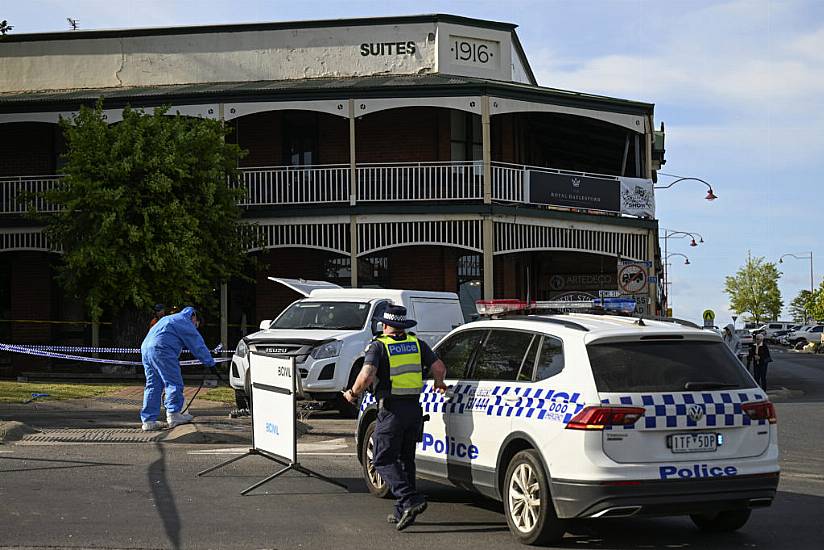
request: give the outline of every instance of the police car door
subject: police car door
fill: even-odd
[[[421,397],[421,403],[424,415],[429,415],[430,420],[425,424],[423,438],[417,449],[417,466],[419,471],[441,478],[448,478],[447,458],[451,452],[465,455],[472,454],[464,441],[459,447],[450,447],[446,438],[445,419],[445,410],[453,410],[462,397],[456,396],[454,392],[460,393],[462,387],[466,384],[465,380],[467,369],[488,331],[484,329],[472,329],[455,332],[448,336],[435,347],[435,351],[447,368],[446,384],[451,388],[447,398],[434,392],[431,380],[426,380],[424,391]]]
[[[531,386],[533,365],[539,338],[530,332],[493,328],[486,336],[470,368],[469,378],[455,388],[454,402],[447,406],[444,413],[445,440],[451,446],[448,458],[450,479],[455,483],[470,485],[489,494],[495,486],[495,473],[499,450],[504,440],[510,432],[513,415],[521,405],[521,391]]]

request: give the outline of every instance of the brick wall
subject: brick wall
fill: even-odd
[[[261,263],[265,264],[258,269],[256,278],[257,282],[256,295],[256,319],[250,321],[250,325],[257,325],[264,319],[272,319],[288,305],[303,296],[282,285],[268,280],[267,277],[298,278],[320,280],[325,280],[324,263],[332,254],[320,250],[297,248],[279,248],[262,252]]]
[[[409,246],[390,249],[385,252],[389,259],[390,283],[391,288],[457,292],[457,258],[462,252],[458,249],[435,246]]]
[[[240,162],[240,166],[244,167],[257,166],[274,166],[281,165],[283,149],[282,138],[281,112],[269,111],[238,118],[235,122],[235,129],[231,139],[244,149],[248,150],[248,154]]]
[[[39,175],[49,175],[56,173],[56,162],[57,158],[56,143],[59,130],[56,125],[45,123],[10,123],[2,125],[0,135],[0,176]]]
[[[356,154],[357,162],[368,163],[398,162],[413,162],[449,160],[449,112],[444,109],[414,107],[382,111],[359,118],[356,124]]]

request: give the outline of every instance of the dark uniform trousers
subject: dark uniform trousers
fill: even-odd
[[[373,437],[374,448],[373,463],[377,471],[388,485],[396,499],[395,510],[396,518],[405,510],[420,503],[425,499],[416,490],[415,450],[422,426],[422,412],[418,397],[404,397],[388,398],[388,403],[378,411],[376,428]]]

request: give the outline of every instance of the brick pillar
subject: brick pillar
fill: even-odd
[[[44,321],[53,320],[52,311],[52,293],[53,275],[48,254],[36,252],[19,252],[14,254],[10,280],[11,301],[10,316],[12,320],[35,320]],[[21,323],[12,323],[11,332],[11,343],[20,344],[51,344],[52,325],[45,323]],[[23,355],[15,354],[11,360],[15,370],[42,368],[49,363],[45,360]]]

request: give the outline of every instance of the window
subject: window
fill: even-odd
[[[530,333],[502,330],[492,330],[476,359],[472,378],[479,380],[493,380],[516,381],[526,358],[527,353],[531,345],[534,335]]]
[[[318,163],[317,156],[318,117],[317,113],[307,112],[289,112],[283,114],[283,132],[284,158],[289,166],[306,166]]]
[[[345,302],[318,302],[300,301],[293,304],[288,308],[273,322],[271,329],[301,329],[358,330],[364,327],[369,310],[369,304],[365,303]]]
[[[564,363],[563,346],[561,340],[550,336],[544,336],[539,357],[537,363],[537,371],[536,380],[543,380],[559,374],[564,369]]]
[[[810,332],[815,333],[821,333],[823,329],[824,331],[824,326],[817,326],[810,329]]]
[[[446,339],[437,347],[436,352],[438,356],[444,363],[447,369],[447,378],[454,379],[458,379],[466,377],[466,365],[488,331],[483,330],[469,330],[462,331]]]
[[[586,346],[598,392],[664,392],[754,388],[754,382],[748,375],[742,364],[734,357],[725,344],[720,342],[687,340],[683,341],[637,341],[597,343]]]
[[[482,160],[483,156],[482,151],[482,143],[481,116],[466,112],[455,110],[451,112],[451,160],[456,161],[463,161]]]

